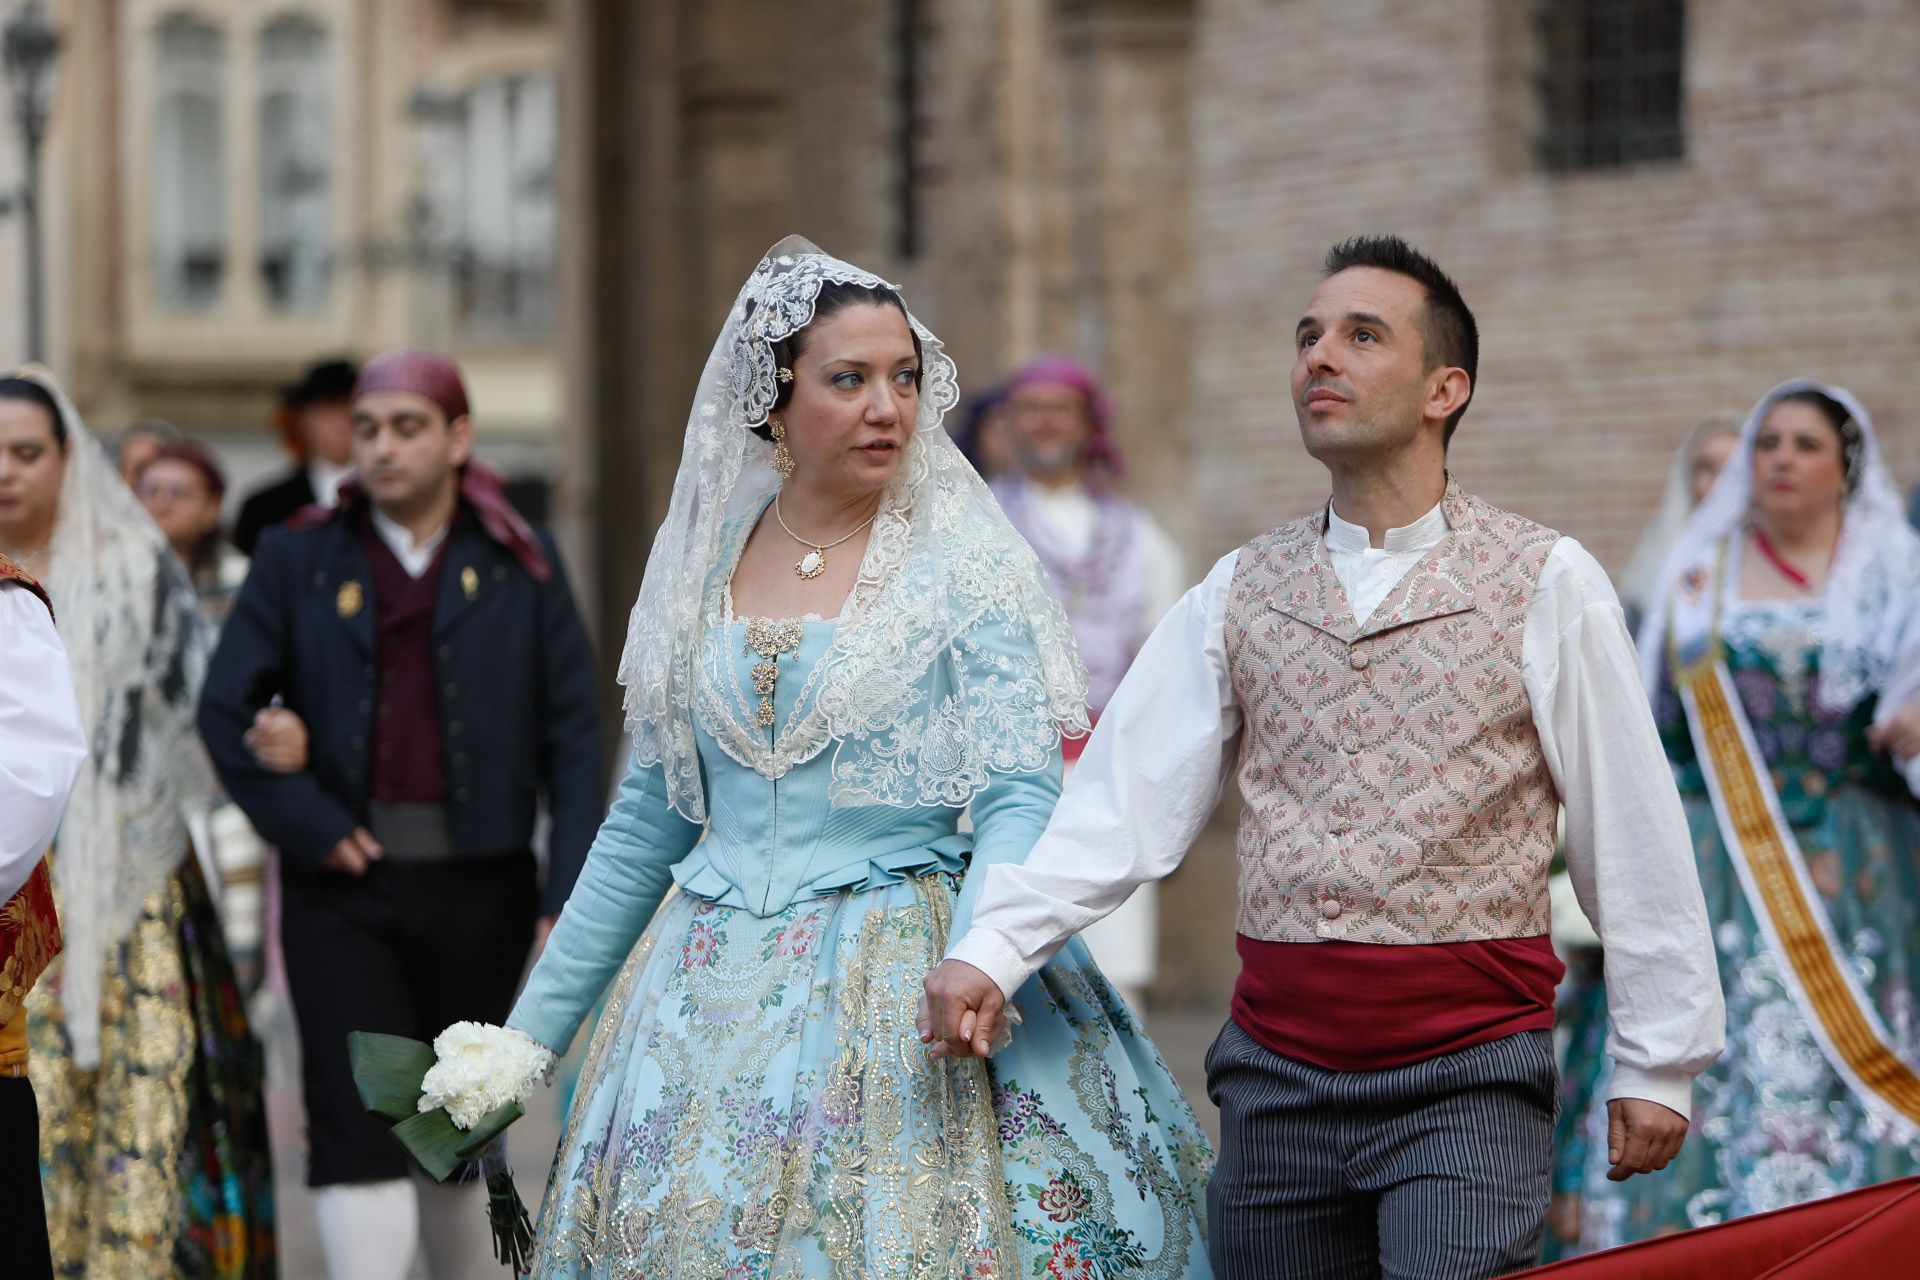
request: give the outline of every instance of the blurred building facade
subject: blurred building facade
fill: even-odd
[[[566,291],[572,464],[604,636],[617,637],[666,494],[693,385],[734,289],[765,246],[794,230],[903,284],[977,390],[1038,349],[1071,350],[1104,372],[1118,407],[1116,431],[1136,464],[1132,487],[1186,542],[1194,577],[1243,539],[1325,501],[1325,474],[1301,449],[1287,393],[1292,327],[1330,243],[1358,232],[1398,231],[1456,275],[1484,330],[1480,388],[1454,451],[1454,469],[1474,491],[1558,525],[1618,568],[1655,503],[1669,455],[1691,424],[1722,406],[1744,409],[1779,379],[1805,373],[1847,384],[1873,408],[1898,475],[1920,477],[1914,354],[1920,347],[1919,28],[1910,5],[1882,0],[1359,0],[1335,6],[1232,0],[858,0],[832,4],[740,0],[566,0],[562,81],[575,89],[564,277],[593,287]],[[1220,822],[1163,898],[1161,997],[1223,1004],[1233,970],[1231,835]]]
[[[314,359],[343,354],[359,358],[405,343],[452,349],[469,372],[482,450],[515,472],[545,472],[564,400],[557,357],[553,259],[557,117],[554,18],[541,0],[286,0],[62,0],[52,7],[63,36],[49,171],[52,362],[104,436],[143,416],[159,416],[218,445],[242,477],[281,465],[269,422],[275,391]]]

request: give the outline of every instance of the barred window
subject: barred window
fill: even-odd
[[[328,187],[329,111],[327,38],[324,29],[307,19],[289,15],[268,26],[260,35],[260,79],[263,87],[259,103],[260,269],[271,302],[281,310],[307,310],[324,302],[327,287],[329,254],[329,191]]]
[[[1554,171],[1590,169],[1677,158],[1684,154],[1683,85],[1685,10],[1683,0],[1541,0],[1535,11],[1541,50],[1538,79],[1543,128],[1538,141],[1540,164]]]
[[[152,207],[153,269],[161,300],[172,310],[204,309],[215,301],[226,273],[228,254],[224,101],[225,43],[222,31],[194,17],[177,13],[159,23],[155,35],[157,101],[154,110],[154,195]]]
[[[473,88],[463,99],[458,196],[459,240],[454,263],[455,308],[461,324],[469,332],[538,334],[550,331],[554,321],[554,157],[557,130],[555,84],[551,75],[540,73],[491,80]]]

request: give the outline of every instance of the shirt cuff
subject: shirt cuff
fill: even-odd
[[[1691,1108],[1693,1077],[1681,1068],[1642,1069],[1616,1063],[1608,1092],[1608,1100],[1631,1098],[1657,1103],[1691,1120]]]
[[[967,963],[987,974],[997,985],[1006,999],[1010,1001],[1032,972],[1018,950],[1002,935],[989,929],[971,929],[958,943],[950,947],[946,958]]]

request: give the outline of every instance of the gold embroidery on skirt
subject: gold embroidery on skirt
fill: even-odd
[[[942,953],[951,921],[952,890],[937,876],[915,881],[913,901],[856,893],[798,903],[772,918],[682,901],[665,904],[620,973],[588,1052],[543,1211],[535,1270],[546,1273],[718,1279],[733,1260],[755,1257],[772,1277],[816,1276],[823,1258],[836,1280],[1012,1277],[1017,1263],[987,1068],[977,1060],[929,1062],[914,1026],[920,979]],[[635,1128],[658,1117],[600,1109],[593,1122],[612,1131],[583,1133],[581,1126],[603,1090],[626,1090],[642,1068],[661,1077],[639,1105],[675,1109],[663,1156],[640,1168]],[[769,1073],[789,1070],[798,1054],[793,1105],[810,1105],[806,1120],[782,1134],[740,1131],[742,1097],[756,1103]],[[750,1203],[731,1203],[725,1178],[745,1172],[765,1191]],[[804,1041],[830,1034],[831,1045],[804,1050]],[[817,956],[813,946],[836,946],[831,958]]]

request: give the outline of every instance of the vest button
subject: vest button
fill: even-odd
[[[1348,735],[1343,741],[1342,746],[1344,751],[1350,755],[1358,755],[1362,749],[1361,741],[1357,735]]]
[[[1368,668],[1370,660],[1366,652],[1355,650],[1349,653],[1349,666],[1356,671],[1363,671]]]
[[[1320,903],[1320,915],[1327,920],[1335,920],[1342,914],[1342,905],[1337,899],[1329,898]]]

